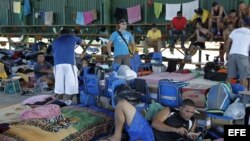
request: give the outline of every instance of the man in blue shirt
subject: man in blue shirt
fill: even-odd
[[[70,30],[68,29],[63,28],[60,33],[61,34],[58,38],[53,41],[53,45],[51,46],[53,47],[54,65],[55,86],[55,88],[54,92],[58,95],[57,96],[58,99],[63,99],[63,94],[69,95],[68,100],[72,100],[72,96],[75,94],[78,94],[78,85],[77,70],[75,58],[75,54],[74,50],[76,45],[85,45],[84,41],[80,38],[75,36],[72,34],[70,34]]]
[[[110,37],[107,46],[109,56],[111,56],[111,48],[112,42],[114,45],[114,62],[121,65],[125,65],[130,66],[130,53],[128,45],[131,45],[132,47],[132,53],[134,52],[135,46],[134,39],[131,33],[126,30],[127,26],[127,23],[125,19],[120,19],[118,23],[119,24],[119,28],[118,30],[113,32]],[[118,33],[119,31],[121,34],[121,35]],[[122,37],[123,35],[123,39]],[[124,40],[125,38],[125,42]]]

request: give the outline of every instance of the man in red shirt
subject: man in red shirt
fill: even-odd
[[[177,12],[177,17],[174,17],[172,20],[172,26],[173,28],[169,31],[170,37],[170,46],[173,47],[174,47],[174,35],[180,35],[181,33],[181,47],[184,48],[185,48],[184,44],[186,37],[185,29],[186,27],[187,21],[185,17],[182,17],[182,12],[180,11]]]

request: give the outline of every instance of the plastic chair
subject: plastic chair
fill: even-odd
[[[154,64],[162,64],[163,60],[162,62],[162,53],[160,52],[154,52],[152,55],[152,59],[150,59],[156,61],[156,63],[151,63]]]
[[[151,73],[151,64],[149,63],[143,63],[142,64],[141,59],[139,54],[134,54],[133,59],[132,57],[130,62],[132,70],[134,70],[139,76],[142,75],[146,75]]]

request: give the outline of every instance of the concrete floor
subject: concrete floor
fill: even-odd
[[[45,94],[54,95],[53,93],[49,92],[45,92],[41,93],[41,92],[33,94],[23,95],[17,94],[19,95],[13,94],[5,94],[2,92],[0,92],[0,107],[2,107],[15,104],[17,103],[21,103],[24,100],[28,98],[33,96]]]

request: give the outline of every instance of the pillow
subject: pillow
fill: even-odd
[[[50,95],[37,95],[39,96],[34,96],[24,100],[22,103],[22,104],[27,105],[32,105],[38,102],[44,102],[48,100],[46,99],[55,99],[54,96]]]

